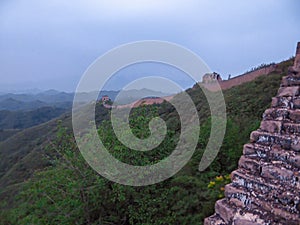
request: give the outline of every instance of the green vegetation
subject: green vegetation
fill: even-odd
[[[69,117],[62,119],[58,131],[51,122],[51,135],[56,134],[50,143],[41,141],[43,151],[48,163],[47,167],[36,169],[32,176],[27,172],[26,181],[21,179],[13,180],[3,186],[3,178],[8,177],[14,179],[14,170],[10,169],[9,177],[7,170],[1,169],[3,175],[0,175],[0,197],[4,199],[1,203],[0,224],[201,224],[204,218],[213,213],[215,201],[223,196],[224,187],[229,181],[229,175],[237,166],[238,161],[242,153],[242,145],[248,142],[250,132],[258,128],[263,111],[270,106],[271,97],[275,96],[283,74],[271,74],[259,78],[253,81],[225,91],[224,95],[227,108],[228,118],[225,139],[217,157],[211,165],[203,172],[198,171],[198,166],[207,142],[210,132],[210,126],[209,107],[201,90],[196,88],[187,91],[197,106],[201,122],[199,141],[193,157],[181,171],[171,178],[161,183],[144,187],[134,187],[121,185],[111,182],[100,176],[87,165],[77,148],[68,123]],[[130,123],[133,133],[140,138],[144,138],[150,135],[148,124],[150,119],[158,115],[166,121],[168,130],[166,139],[154,151],[137,153],[123,146],[116,138],[108,120],[109,111],[97,106],[101,113],[101,117],[96,118],[101,139],[114,156],[124,162],[136,165],[148,165],[156,162],[169,155],[176,145],[180,131],[180,123],[175,109],[167,102],[161,105],[145,106],[133,110],[130,117]],[[14,164],[5,164],[6,168],[20,166],[15,159]],[[30,153],[23,151],[24,158],[28,157]],[[284,69],[292,62],[284,62]],[[3,197],[7,192],[9,197]],[[14,159],[13,156],[5,159]]]
[[[209,188],[207,189],[212,189],[211,195],[216,196],[216,194],[219,198],[223,198],[224,196],[224,192],[225,188],[224,188],[226,184],[230,183],[230,176],[229,174],[224,176],[221,175],[214,178],[214,180],[210,181],[207,187]]]
[[[1,142],[5,140],[14,135],[20,131],[19,129],[0,129],[0,142]]]
[[[0,111],[0,129],[23,129],[31,127],[40,124],[44,123],[48,121],[61,115],[70,110],[64,109],[66,108],[46,107],[42,107],[37,109],[29,111],[8,111],[6,110]]]

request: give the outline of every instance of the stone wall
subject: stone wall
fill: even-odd
[[[225,198],[216,202],[215,207],[215,214],[205,219],[204,225],[225,225],[229,224],[236,225],[255,225],[259,224],[266,225],[280,224],[285,225],[300,225],[300,72],[297,73],[290,73],[283,77],[277,96],[272,99],[271,108],[267,109],[263,115],[263,118],[259,129],[251,133],[250,138],[250,143],[244,145],[243,154],[240,159],[238,169],[231,174],[232,183],[225,186]],[[294,66],[300,66],[300,63],[295,62]]]
[[[247,74],[240,75],[228,80],[219,81],[219,84],[222,90],[224,90],[240,85],[244,83],[249,82],[260,76],[265,75],[267,75],[277,70],[277,65],[275,64],[251,72],[245,73]],[[216,84],[214,83],[206,83],[200,85],[205,85],[203,86],[211,91],[213,91],[218,90]]]

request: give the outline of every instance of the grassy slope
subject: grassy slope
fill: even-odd
[[[33,172],[35,170],[43,168],[49,164],[45,158],[45,154],[46,148],[53,139],[56,138],[56,134],[58,127],[58,121],[60,121],[62,126],[67,128],[70,132],[72,129],[72,120],[71,113],[65,113],[64,115],[45,123],[21,131],[11,137],[0,143],[0,198],[1,194],[7,186],[19,183],[28,178]],[[106,118],[108,110],[99,105],[98,107],[99,116],[95,118],[99,122]],[[49,152],[46,154],[54,154]]]
[[[22,130],[18,129],[0,129],[0,142],[2,142],[9,138],[10,137],[14,136],[14,135],[20,131]]]
[[[10,184],[17,183],[27,178],[32,171],[40,166],[45,164],[45,162],[41,156],[43,152],[45,145],[47,145],[48,141],[55,137],[55,134],[57,130],[57,118],[48,122],[25,130],[17,133],[17,134],[2,142],[0,142],[0,154],[1,158],[0,163],[0,188]],[[60,120],[62,120],[65,126],[70,126],[71,118],[69,114],[65,114],[58,119]]]

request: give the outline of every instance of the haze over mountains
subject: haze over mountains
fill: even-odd
[[[0,141],[3,141],[21,130],[44,123],[65,113],[70,112],[73,103],[74,93],[68,93],[55,90],[39,91],[37,90],[24,93],[0,93]],[[169,94],[142,88],[141,90],[130,90],[124,91],[118,103],[119,104],[126,104],[134,101],[140,99],[140,96],[156,96],[160,97],[169,95]],[[120,91],[101,91],[98,98],[99,101],[103,95],[108,95],[113,102]],[[80,93],[79,97],[81,98],[83,103],[85,103],[94,100],[92,97],[94,93]]]
[[[41,92],[35,94],[29,93],[24,93],[20,94],[16,93],[0,93],[0,110],[9,110],[13,111],[20,110],[30,110],[46,106],[50,106],[64,108],[69,108],[74,97],[74,93],[70,93],[53,90],[49,90]],[[139,99],[143,95],[160,97],[170,95],[170,93],[164,93],[147,89],[142,89],[138,90],[130,90],[124,91],[120,99],[120,104],[125,104]],[[98,100],[104,95],[108,95],[113,102],[120,91],[101,91],[99,95]],[[95,100],[92,98],[93,94],[91,93],[80,93],[80,97],[84,103],[85,102]]]

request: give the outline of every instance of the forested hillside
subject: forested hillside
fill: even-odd
[[[37,109],[29,111],[10,111],[6,110],[0,111],[0,129],[23,129],[31,127],[40,124],[44,123],[52,119],[57,117],[70,110],[70,109],[51,107],[42,107]]]
[[[213,214],[215,201],[223,196],[223,186],[229,182],[229,173],[236,168],[238,160],[242,153],[242,147],[249,139],[250,132],[258,127],[264,110],[270,106],[271,98],[277,93],[281,80],[292,60],[280,64],[282,74],[276,73],[260,77],[251,82],[224,91],[224,95],[227,109],[227,128],[223,144],[217,157],[211,165],[203,172],[198,172],[198,166],[210,133],[210,112],[204,95],[200,88],[195,88],[187,90],[198,110],[201,124],[198,145],[192,158],[186,166],[172,178],[160,183],[143,187],[136,187],[126,186],[114,183],[100,176],[89,167],[82,157],[76,146],[72,133],[70,115],[65,115],[58,120],[54,120],[42,125],[22,131],[0,144],[0,191],[1,203],[0,224],[202,224],[205,217]],[[144,106],[131,110],[130,125],[133,132],[137,137],[144,138],[150,135],[148,124],[151,118],[159,116],[165,120],[168,128],[167,137],[154,151],[138,153],[127,148],[118,141],[109,122],[109,110],[99,105],[97,109],[97,121],[99,137],[112,154],[121,161],[137,165],[143,165],[155,163],[171,153],[178,140],[180,125],[177,112],[168,102],[161,105]]]

